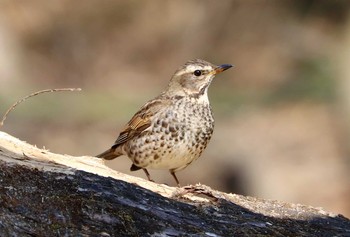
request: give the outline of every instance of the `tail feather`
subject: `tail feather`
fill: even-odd
[[[106,159],[106,160],[110,160],[115,158],[119,156],[119,155],[115,153],[115,149],[111,148],[108,150],[107,150],[104,152],[96,156],[96,157]]]

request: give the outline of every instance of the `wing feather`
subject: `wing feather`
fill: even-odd
[[[144,105],[131,119],[127,124],[117,139],[112,147],[113,148],[115,148],[123,144],[144,131],[149,127],[151,126],[153,118],[161,109],[169,105],[171,101],[167,100],[161,99],[157,99],[149,102]]]

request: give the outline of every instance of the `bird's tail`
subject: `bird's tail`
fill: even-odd
[[[108,160],[114,159],[115,158],[119,156],[120,155],[115,153],[115,149],[113,148],[111,148],[102,153],[96,156],[96,157],[101,158]]]

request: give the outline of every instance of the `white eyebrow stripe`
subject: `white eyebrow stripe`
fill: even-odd
[[[188,72],[192,72],[196,70],[201,70],[210,71],[214,69],[210,66],[206,66],[202,67],[204,66],[193,65],[189,65],[186,67],[186,71]]]

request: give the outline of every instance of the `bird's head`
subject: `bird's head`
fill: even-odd
[[[177,70],[170,81],[168,88],[167,93],[173,95],[179,95],[200,96],[207,93],[207,90],[213,78],[218,74],[232,67],[232,65],[228,64],[224,64],[219,66],[215,65],[200,59],[194,59],[196,60],[191,60],[186,63]]]

